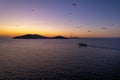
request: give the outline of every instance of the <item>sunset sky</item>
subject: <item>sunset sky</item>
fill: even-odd
[[[68,37],[72,36],[75,37],[120,37],[120,0],[0,0],[0,36],[3,37],[11,37],[19,35],[28,34],[38,34],[46,36],[53,36],[60,35]]]

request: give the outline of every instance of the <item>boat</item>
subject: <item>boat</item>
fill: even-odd
[[[79,43],[78,45],[83,47],[87,47],[87,44],[85,43]]]

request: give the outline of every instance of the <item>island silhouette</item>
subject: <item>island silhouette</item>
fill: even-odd
[[[67,39],[69,38],[61,36],[49,37],[36,34],[24,34],[26,35],[16,36],[12,38],[15,39]]]

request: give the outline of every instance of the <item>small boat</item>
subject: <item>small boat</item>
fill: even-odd
[[[83,47],[87,47],[87,44],[85,43],[79,43],[78,45]]]

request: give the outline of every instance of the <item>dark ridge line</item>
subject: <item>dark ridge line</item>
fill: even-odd
[[[116,50],[120,50],[119,48],[111,48],[107,47],[95,46],[88,46],[86,47],[98,48],[107,49]]]

